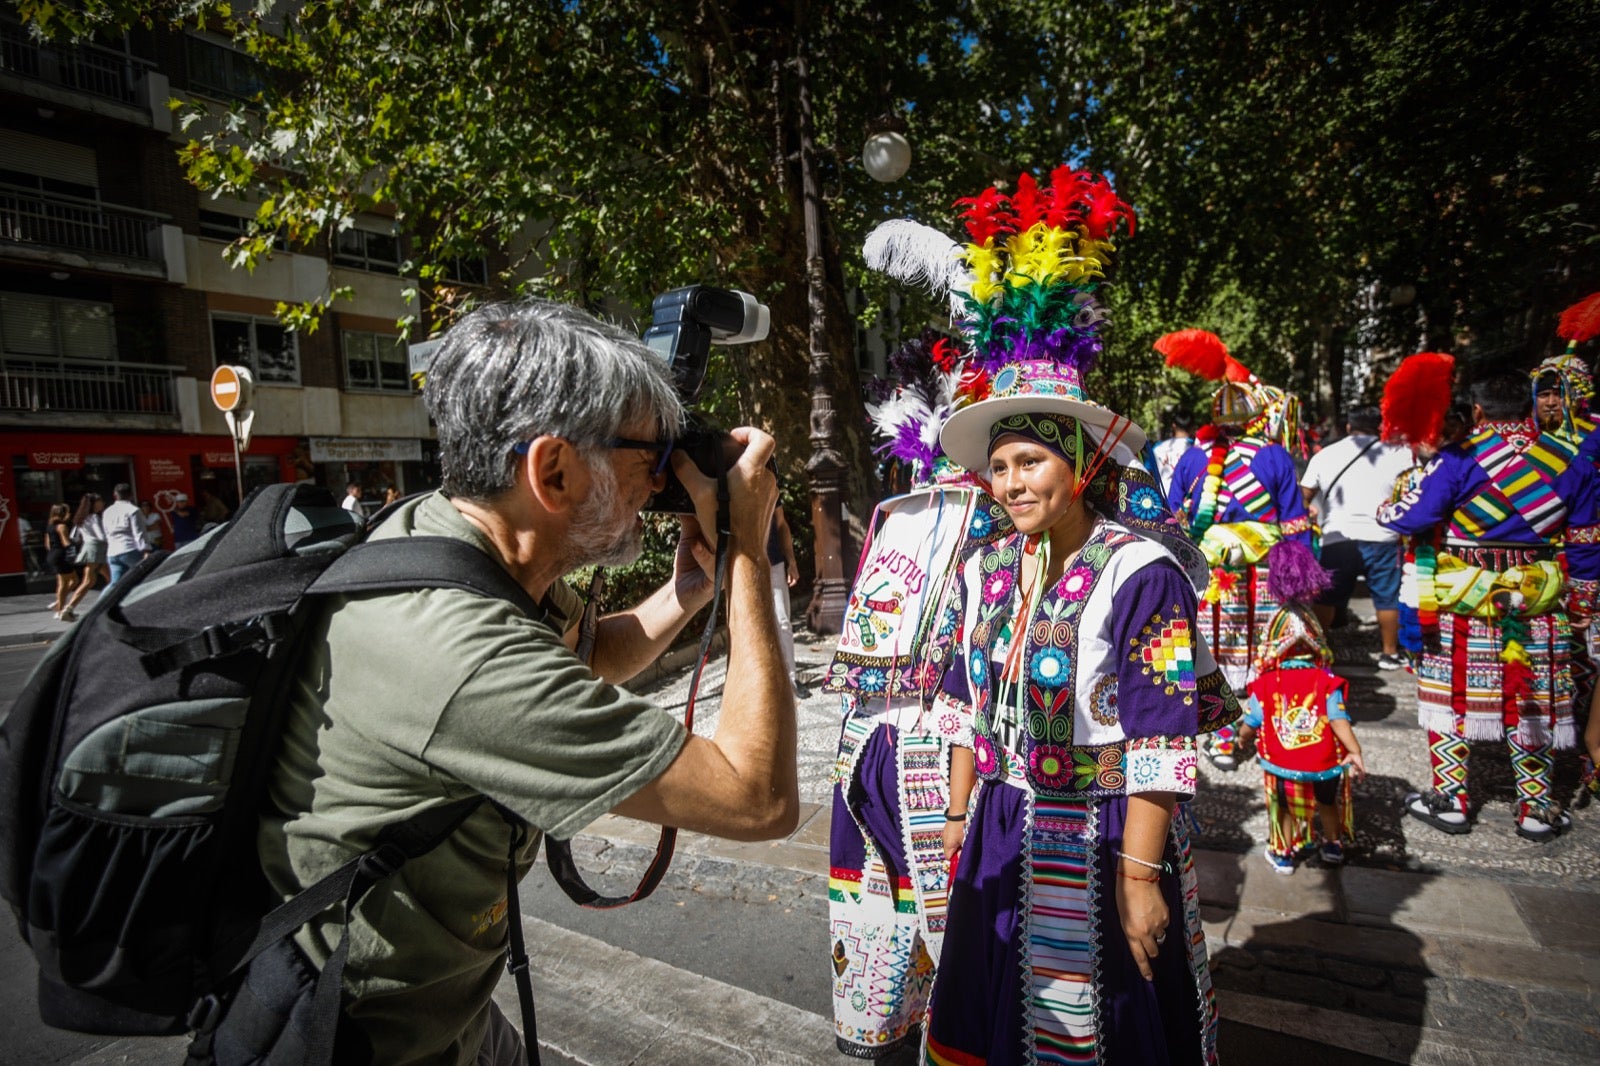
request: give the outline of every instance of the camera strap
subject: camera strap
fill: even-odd
[[[663,826],[656,850],[640,881],[630,894],[619,896],[604,896],[585,882],[572,856],[570,842],[545,837],[546,864],[558,885],[573,902],[588,909],[614,909],[646,898],[657,888],[673,857],[677,833],[676,827]],[[731,514],[729,489],[725,474],[718,477],[718,500],[716,555],[710,612],[697,651],[695,669],[690,682],[685,711],[684,728],[692,734],[695,705],[702,677],[718,622],[731,542]],[[597,571],[591,585],[590,596],[580,628],[579,657],[587,661],[592,653],[603,586],[603,571]]]

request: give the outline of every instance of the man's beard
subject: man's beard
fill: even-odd
[[[637,512],[629,509],[624,501],[619,498],[615,473],[602,454],[589,464],[593,473],[589,494],[574,510],[572,521],[567,534],[565,571],[587,566],[613,567],[630,564],[642,554],[642,533],[637,524]]]

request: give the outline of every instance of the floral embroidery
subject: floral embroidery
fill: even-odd
[[[1197,758],[1192,754],[1186,754],[1176,762],[1174,772],[1179,780],[1186,783],[1192,788],[1197,782]]]
[[[1137,517],[1146,521],[1154,521],[1162,515],[1164,505],[1158,493],[1148,486],[1138,486],[1129,493],[1128,510]]]
[[[1113,794],[1121,791],[1125,783],[1122,746],[1115,744],[1097,748],[1079,748],[1072,751],[1074,791],[1081,792],[1099,791],[1104,794]]]
[[[1009,595],[1014,585],[1014,578],[1008,569],[999,569],[990,574],[983,583],[982,596],[984,603],[991,604],[1003,602]]]
[[[1058,587],[1058,591],[1063,599],[1069,602],[1081,600],[1087,595],[1094,582],[1095,571],[1086,566],[1076,566],[1064,575]]]
[[[888,680],[884,671],[874,668],[862,669],[856,680],[858,689],[866,693],[882,693],[887,687]]]
[[[991,775],[996,766],[996,759],[994,747],[987,737],[980,734],[974,737],[973,745],[975,770],[980,775],[986,776]]]
[[[986,537],[993,532],[996,524],[994,519],[987,508],[980,508],[975,510],[969,523],[968,536],[975,539],[980,539]]]
[[[974,692],[987,685],[987,656],[980,645],[972,650],[969,662],[969,676]]]
[[[1193,693],[1196,689],[1193,642],[1187,618],[1179,617],[1167,622],[1158,614],[1129,642],[1134,650],[1129,655],[1129,660],[1140,664],[1142,671],[1170,697],[1178,692]]]
[[[1117,677],[1113,674],[1107,674],[1100,677],[1095,683],[1090,695],[1089,707],[1090,715],[1097,724],[1110,727],[1118,724]]]
[[[1031,663],[1031,677],[1039,684],[1058,688],[1069,678],[1069,662],[1063,650],[1055,647],[1045,647],[1036,653]]]
[[[1197,686],[1200,701],[1197,732],[1210,733],[1234,722],[1243,715],[1243,709],[1219,669],[1197,680]]]
[[[1059,789],[1067,784],[1072,775],[1070,753],[1065,749],[1054,745],[1044,744],[1035,747],[1029,757],[1029,776],[1037,784],[1046,788]]]
[[[1155,760],[1143,759],[1131,760],[1130,776],[1134,784],[1141,786],[1145,786],[1154,782],[1159,775],[1159,767]]]

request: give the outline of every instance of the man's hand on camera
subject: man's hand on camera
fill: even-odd
[[[774,438],[762,431],[749,426],[731,430],[730,436],[745,448],[727,476],[733,550],[765,558],[765,543],[777,497],[776,477],[767,467],[775,446]],[[715,480],[703,474],[685,454],[675,451],[671,458],[674,471],[694,502],[703,539],[714,549],[717,511],[717,485]]]
[[[696,611],[709,602],[714,588],[715,553],[707,546],[698,519],[688,516],[680,516],[681,531],[676,553],[674,569],[674,590],[679,603],[691,612]]]

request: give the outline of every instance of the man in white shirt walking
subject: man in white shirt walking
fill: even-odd
[[[1405,664],[1398,651],[1400,567],[1398,537],[1378,524],[1375,515],[1379,506],[1388,501],[1395,480],[1412,465],[1409,449],[1384,443],[1377,437],[1382,419],[1376,406],[1355,407],[1348,414],[1346,437],[1314,454],[1299,482],[1308,508],[1320,520],[1322,535],[1321,564],[1332,573],[1333,583],[1315,607],[1320,622],[1327,628],[1347,606],[1358,576],[1365,575],[1376,614],[1383,647],[1377,665],[1384,670],[1402,669]]]
[[[341,504],[344,509],[353,513],[359,517],[364,518],[365,514],[360,502],[363,494],[362,486],[355,482],[349,482],[347,486],[347,494]]]
[[[113,584],[149,553],[146,537],[144,516],[137,504],[132,501],[133,491],[129,483],[119,483],[113,488],[114,502],[101,514],[107,540],[107,561],[111,572],[108,584]]]

